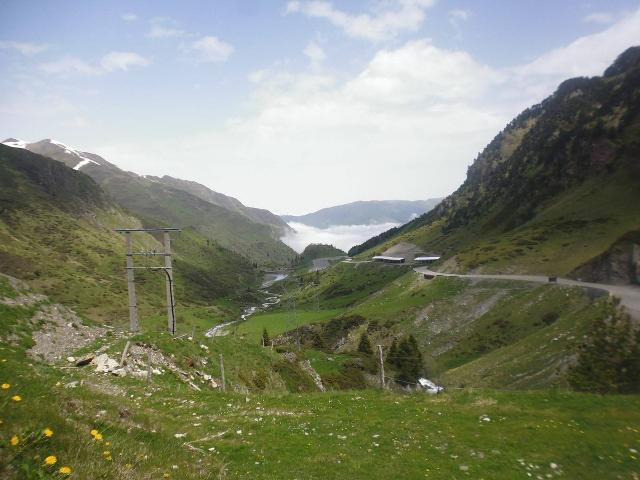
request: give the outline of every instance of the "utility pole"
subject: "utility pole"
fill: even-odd
[[[135,287],[133,256],[133,247],[131,235],[131,232],[125,232],[126,248],[127,251],[126,256],[127,281],[128,289],[129,313],[130,321],[130,330],[136,333],[139,329],[137,310],[137,303]]]
[[[164,255],[164,260],[166,276],[165,284],[166,283],[167,306],[168,324],[168,331],[175,335],[176,327],[175,312],[172,265],[170,236],[169,231],[163,231]]]
[[[137,332],[139,328],[135,287],[135,278],[134,269],[157,271],[162,270],[165,274],[167,301],[168,323],[168,330],[171,334],[175,334],[176,330],[175,301],[174,294],[170,236],[170,232],[181,232],[179,228],[168,227],[164,228],[147,228],[117,229],[114,231],[125,234],[126,250],[126,265],[128,289],[129,306],[130,328],[131,332]],[[132,233],[143,232],[149,233],[156,232],[163,232],[163,239],[164,251],[160,253],[155,251],[134,253],[133,250]],[[138,267],[134,266],[134,256],[164,256],[164,266],[146,266]]]
[[[222,388],[223,392],[226,392],[226,385],[224,367],[224,363],[223,354],[219,354],[220,363],[221,379]]]
[[[147,351],[147,386],[149,386],[151,382],[152,373],[151,358],[150,353],[151,352]]]
[[[301,350],[300,333],[300,329],[299,324],[297,318],[296,305],[295,298],[293,301],[293,309],[294,323],[296,327],[297,336],[297,348],[299,352]]]
[[[385,381],[384,368],[383,349],[382,345],[377,345],[378,347],[379,352],[380,370],[380,384],[382,389],[385,389]]]

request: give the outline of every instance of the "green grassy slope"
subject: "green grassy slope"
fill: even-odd
[[[79,312],[96,320],[122,324],[128,320],[126,284],[124,272],[124,242],[122,236],[112,230],[119,227],[142,227],[140,220],[118,208],[90,178],[59,163],[23,150],[0,146],[0,271],[27,280],[59,302],[78,308]],[[203,236],[187,228],[176,236],[173,244],[176,255],[176,293],[180,314],[180,307],[196,304],[215,304],[225,297],[241,301],[257,283],[256,271],[244,258],[207,241]],[[158,273],[138,272],[137,288],[140,311],[142,317],[164,310],[164,280]],[[135,235],[135,250],[162,249],[161,245],[150,235]],[[148,260],[139,258],[140,266]]]
[[[143,379],[93,373],[91,367],[74,368],[51,366],[26,356],[31,334],[38,325],[29,320],[37,307],[0,307],[3,329],[0,347],[0,384],[8,384],[0,390],[1,419],[0,434],[0,477],[12,479],[60,478],[57,468],[70,467],[72,479],[243,478],[424,478],[510,478],[532,476],[576,478],[631,478],[638,466],[640,399],[636,396],[601,396],[554,391],[529,392],[455,391],[435,396],[374,391],[289,394],[291,375],[278,373],[283,361],[275,352],[229,338],[175,340],[164,334],[144,334],[133,339],[172,357],[178,366],[188,371],[195,362],[216,378],[219,374],[216,356],[223,353],[230,390],[228,394],[208,387],[195,392],[169,372],[154,375],[150,385]],[[115,334],[98,341],[115,358],[125,342]],[[312,354],[311,361],[327,376],[333,369],[328,359]],[[2,296],[16,296],[4,280],[0,285]],[[45,457],[56,456],[56,465],[46,466]]]
[[[459,271],[476,270],[502,272],[531,272],[567,274],[606,251],[625,233],[638,230],[640,215],[640,172],[637,161],[640,149],[640,47],[634,47],[623,54],[603,77],[571,79],[563,83],[552,96],[518,116],[489,144],[472,165],[462,186],[432,211],[404,226],[385,233],[351,250],[350,254],[372,255],[402,241],[416,244],[426,251],[437,252],[443,256],[440,267]]]
[[[189,192],[172,187],[168,185],[113,168],[93,165],[88,165],[84,170],[93,178],[122,206],[141,216],[174,226],[193,228],[202,235],[226,248],[243,256],[250,261],[265,266],[275,266],[288,265],[296,256],[295,252],[279,240],[273,226],[259,223],[240,213],[208,202]]]
[[[238,330],[244,332],[256,343],[264,327],[273,336],[288,329],[290,342],[297,338],[290,303],[295,299],[299,306],[300,332],[303,345],[307,348],[358,356],[356,351],[361,334],[367,332],[372,345],[381,344],[386,352],[394,339],[398,340],[410,334],[415,337],[425,359],[425,373],[429,378],[440,379],[445,385],[525,389],[567,385],[566,370],[575,357],[584,334],[595,320],[609,316],[611,307],[601,291],[500,280],[469,280],[442,277],[427,281],[414,271],[375,264],[342,264],[331,267],[315,280],[313,275],[302,275],[300,280],[290,279],[289,303],[283,303],[276,312],[260,314],[239,325]],[[319,311],[305,310],[304,304],[313,308],[315,293],[334,292],[331,298],[318,301]],[[374,272],[377,282],[371,290],[357,288]],[[386,272],[390,275],[384,279],[380,272]],[[392,376],[394,368],[386,366]],[[291,285],[299,285],[295,291]]]

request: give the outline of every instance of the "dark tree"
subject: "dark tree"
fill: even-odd
[[[394,339],[391,345],[388,353],[386,359],[388,364],[392,366],[397,368],[399,364],[398,361],[399,361],[398,356],[398,347],[396,339]]]
[[[263,346],[267,346],[271,345],[271,343],[266,327],[263,330],[262,336],[262,340]]]
[[[594,321],[584,342],[579,348],[577,362],[569,371],[568,381],[575,390],[602,393],[640,393],[640,329],[633,324],[629,316],[616,305],[608,307],[610,315],[603,315]]]
[[[358,346],[358,351],[366,354],[371,355],[373,352],[369,338],[366,332],[361,335],[360,340]]]
[[[403,339],[399,344],[397,350],[397,371],[396,380],[404,385],[417,383],[418,378],[424,373],[423,359],[416,340],[411,334],[409,337]]]

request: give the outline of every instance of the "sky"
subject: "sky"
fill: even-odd
[[[355,200],[418,199],[446,196],[462,184],[468,167],[484,147],[521,110],[544,99],[566,77],[599,75],[627,47],[640,44],[640,1],[623,0],[591,1],[565,0],[377,0],[321,1],[109,0],[0,0],[0,136],[32,141],[50,137],[85,151],[97,153],[124,169],[141,174],[167,175],[196,181],[248,204],[282,214],[300,214]]]

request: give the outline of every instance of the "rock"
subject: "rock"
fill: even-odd
[[[78,381],[73,381],[64,385],[65,388],[77,388],[80,382]]]
[[[75,365],[78,367],[84,366],[89,364],[95,357],[94,353],[90,353],[80,357],[79,358],[75,360]]]
[[[119,363],[113,359],[111,359],[107,354],[103,353],[95,357],[90,363],[96,365],[95,372],[101,372],[105,373],[114,371],[115,369],[119,367]]]
[[[71,356],[70,356],[66,358],[69,363],[74,363],[76,361],[75,357]]]

